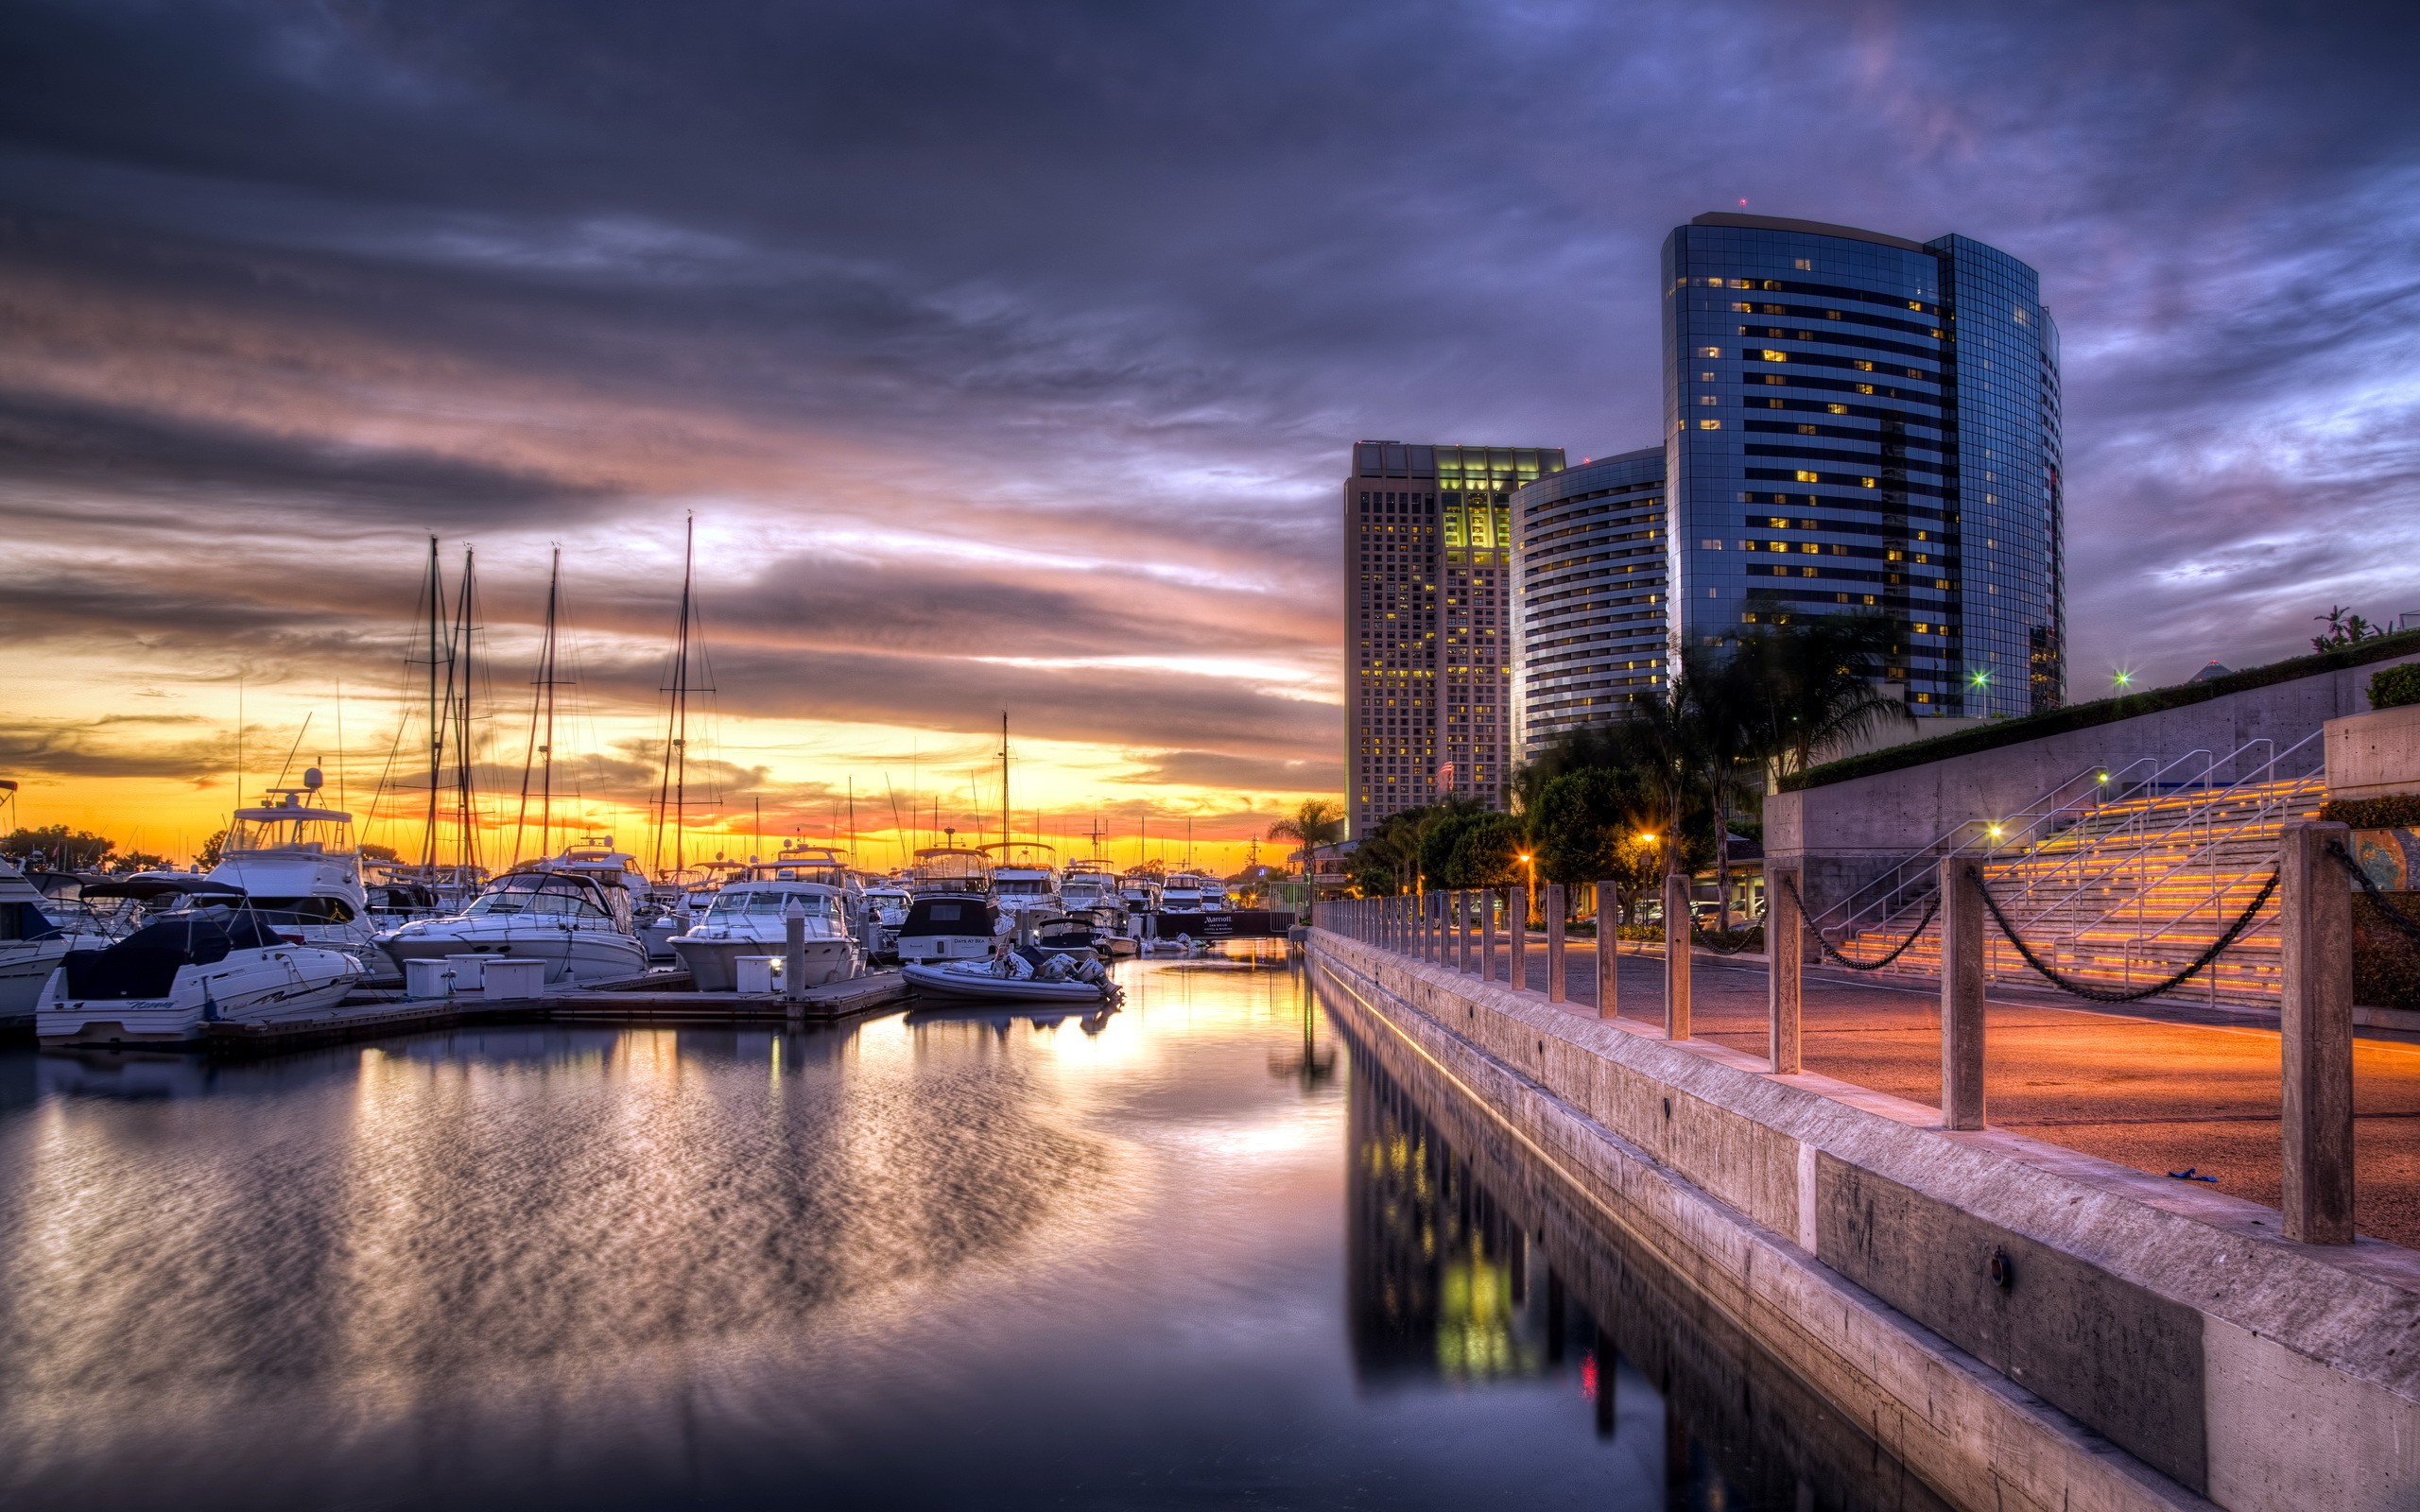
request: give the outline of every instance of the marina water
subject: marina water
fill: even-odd
[[[1280,949],[1254,955],[1121,965],[1126,1008],[1102,1020],[920,1011],[804,1032],[685,1027],[483,1027],[251,1062],[0,1050],[0,1502],[100,1507],[545,1505],[1928,1507],[1924,1491],[1615,1232],[1570,1219],[1585,1207],[1445,1086],[1357,1042]],[[1583,1251],[1594,1295],[1564,1278]]]

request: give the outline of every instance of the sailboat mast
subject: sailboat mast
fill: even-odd
[[[674,873],[684,869],[683,838],[685,816],[685,745],[694,557],[694,516],[690,516],[684,527],[684,567],[679,611],[671,709],[668,716],[665,772],[659,793],[655,862],[660,874],[663,870],[663,829],[668,817],[674,829]]]
[[[473,728],[474,634],[476,628],[475,600],[475,549],[466,545],[463,575],[456,610],[456,653],[459,669],[458,698],[453,713],[455,723],[458,863],[465,867],[477,867],[475,784],[475,736]]]
[[[544,678],[544,742],[540,753],[543,757],[541,798],[542,854],[551,854],[551,783],[557,695],[560,558],[560,546],[552,550],[544,631],[543,674]]]
[[[438,670],[441,661],[441,623],[444,617],[438,537],[429,538],[427,624],[428,646],[427,722],[429,745],[428,796],[424,835],[423,863],[432,883],[437,860],[438,817],[445,741],[443,723],[440,713]]]
[[[1010,801],[1009,742],[1009,714],[1003,710],[1002,720],[1002,742],[1000,752],[1002,789],[1003,842],[1004,848],[1011,838],[1012,812]]]

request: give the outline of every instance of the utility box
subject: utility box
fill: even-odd
[[[782,974],[783,957],[776,955],[742,955],[735,959],[735,991],[742,993],[769,993],[774,991]]]
[[[483,976],[483,995],[492,1001],[530,1000],[543,996],[546,967],[544,960],[517,958],[491,958],[485,962]]]
[[[405,961],[406,997],[412,1000],[430,1000],[447,998],[452,992],[453,969],[449,961],[438,959],[415,958]]]

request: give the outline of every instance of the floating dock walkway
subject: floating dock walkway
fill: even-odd
[[[657,971],[579,989],[553,991],[539,997],[496,999],[472,995],[414,1001],[390,993],[356,994],[348,1005],[324,1015],[270,1023],[215,1023],[210,1026],[206,1048],[220,1054],[257,1054],[475,1023],[519,1022],[725,1022],[824,1023],[904,1003],[912,995],[902,973],[894,970],[806,988],[796,1001],[776,994],[688,991],[686,972]]]

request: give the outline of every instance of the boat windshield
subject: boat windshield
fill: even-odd
[[[224,843],[223,853],[256,852],[297,852],[348,857],[355,853],[349,821],[339,818],[271,813],[239,814]]]
[[[805,916],[821,917],[829,914],[831,900],[825,895],[769,890],[726,890],[717,894],[709,914],[710,919],[727,919],[743,915],[775,917],[785,916],[794,902]]]
[[[469,905],[466,914],[473,917],[527,914],[560,918],[568,917],[605,919],[613,917],[581,887],[543,876],[514,875],[501,879]]]
[[[994,889],[998,894],[1034,896],[1044,895],[1049,890],[1046,883],[1038,879],[994,878]]]

